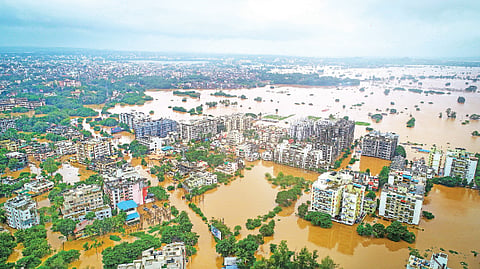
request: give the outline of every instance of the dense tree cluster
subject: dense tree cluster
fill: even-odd
[[[325,213],[312,211],[313,212],[308,212],[305,216],[305,220],[309,221],[315,226],[319,226],[323,228],[330,228],[334,225],[333,224],[331,220],[331,215]]]
[[[316,250],[310,253],[307,248],[303,248],[298,252],[293,251],[289,249],[284,239],[278,246],[275,246],[271,256],[267,259],[263,257],[255,262],[252,268],[257,269],[281,268],[302,269],[333,269],[338,268],[338,265],[328,256],[322,259],[320,263],[317,260],[319,256]]]
[[[377,223],[373,225],[367,224],[360,224],[357,228],[357,233],[362,236],[373,236],[377,238],[382,238],[386,236],[389,240],[397,242],[401,240],[411,243],[415,242],[416,235],[412,232],[409,232],[406,226],[401,224],[399,221],[393,221],[389,226],[385,228],[384,224]]]

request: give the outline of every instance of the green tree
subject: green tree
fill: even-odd
[[[372,227],[373,228],[373,232],[374,236],[378,238],[382,238],[384,237],[386,232],[385,227],[383,224],[379,223],[375,223]]]
[[[406,153],[405,149],[402,145],[398,145],[395,150],[394,156],[395,155],[396,156],[401,156],[405,158],[406,157]]]
[[[298,208],[298,213],[299,217],[304,218],[305,218],[305,217],[308,212],[308,205],[306,203],[302,203]]]
[[[338,268],[338,266],[333,260],[333,259],[328,256],[326,256],[326,257],[322,259],[320,264],[319,269],[333,269]]]
[[[305,217],[306,220],[310,221],[313,225],[322,227],[323,228],[331,228],[333,225],[331,220],[331,216],[328,214],[320,212],[308,212],[306,216]]]
[[[59,232],[63,235],[68,238],[69,235],[73,235],[76,227],[76,223],[74,220],[70,219],[60,219],[53,223],[52,230],[55,231]]]
[[[235,237],[231,236],[230,237],[220,240],[216,245],[216,252],[220,254],[223,258],[224,257],[232,256],[235,252],[236,241]]]
[[[95,219],[96,215],[94,212],[91,211],[89,212],[85,215],[85,219],[90,220],[91,220]]]
[[[58,166],[53,158],[49,157],[41,165],[42,168],[50,175],[56,171],[58,170]]]
[[[3,232],[1,233],[0,234],[0,264],[4,264],[10,255],[13,251],[13,248],[17,247],[17,242],[15,241],[15,237],[13,236],[8,232]]]

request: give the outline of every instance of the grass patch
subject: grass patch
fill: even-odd
[[[115,241],[121,241],[121,238],[118,236],[114,235],[110,235],[110,240]]]
[[[367,122],[356,121],[355,124],[355,125],[364,126],[369,126],[372,124]]]
[[[269,119],[277,120],[281,121],[291,117],[295,115],[296,114],[292,114],[287,116],[275,115],[267,115],[262,118]]]

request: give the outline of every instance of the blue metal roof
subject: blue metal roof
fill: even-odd
[[[173,150],[173,147],[169,146],[166,146],[162,148],[162,152],[163,151]]]
[[[131,214],[126,217],[126,221],[133,220],[131,219],[139,218],[140,216],[138,212],[133,213]]]
[[[126,200],[128,201],[124,201],[117,203],[117,207],[121,210],[125,211],[126,210],[138,207],[138,205],[132,200]]]

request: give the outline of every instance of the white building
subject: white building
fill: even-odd
[[[215,184],[218,182],[217,179],[217,175],[207,172],[195,172],[190,175],[183,183],[183,188],[189,192],[190,192],[195,188],[199,188],[203,186]]]
[[[63,217],[81,221],[85,220],[85,217],[88,212],[95,212],[95,219],[102,219],[107,218],[112,216],[110,207],[104,204],[103,199],[103,193],[102,188],[98,185],[93,184],[91,185],[82,184],[75,188],[67,191],[63,194],[64,198],[64,202],[62,210]]]
[[[26,229],[39,224],[40,222],[40,217],[37,210],[37,204],[30,197],[21,195],[8,200],[4,203],[4,208],[6,212],[5,214],[7,218],[7,224],[11,227],[17,229]]]
[[[419,225],[424,197],[423,196],[423,190],[415,188],[408,184],[401,183],[397,185],[385,184],[381,192],[379,210],[379,215],[391,219],[410,224]]]
[[[471,183],[475,176],[476,168],[478,162],[478,158],[474,157],[474,154],[467,152],[463,149],[458,148],[456,149],[447,151],[446,155],[444,172],[444,176],[458,177],[467,180],[467,183]]]
[[[329,214],[333,220],[349,225],[352,225],[364,216],[363,208],[365,191],[366,187],[360,184],[352,183],[353,177],[351,174],[343,172],[327,172],[319,176],[312,186],[310,211],[315,211]]]
[[[160,250],[149,249],[142,252],[142,258],[138,260],[134,260],[132,263],[126,264],[122,264],[118,265],[117,269],[155,269],[159,268],[174,269],[186,269],[186,257],[185,246],[183,242],[177,242],[175,243],[167,244]]]

